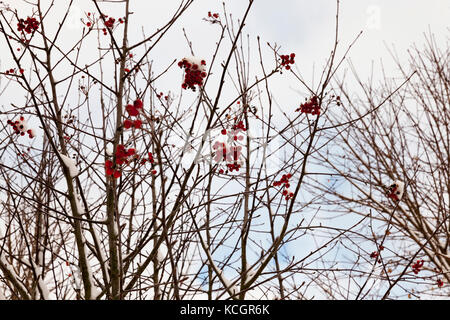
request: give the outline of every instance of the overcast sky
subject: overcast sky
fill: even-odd
[[[450,1],[446,0],[341,0],[340,37],[343,49],[362,29],[364,33],[352,51],[351,57],[361,65],[388,55],[383,43],[395,44],[399,52],[403,51],[413,43],[423,42],[423,34],[429,28],[441,39],[448,38],[450,15]],[[287,50],[295,52],[301,56],[300,66],[315,63],[321,64],[331,48],[334,32],[335,0],[282,0],[277,2],[270,0],[256,0],[249,17],[246,31],[251,35],[260,35],[263,41],[275,42]],[[209,43],[200,43],[202,38],[209,39],[211,28],[205,28],[205,23],[201,20],[209,10],[222,13],[222,1],[210,0],[196,0],[187,13],[173,31],[179,38],[182,25],[186,28],[196,47],[200,49]],[[165,22],[179,2],[178,0],[155,1],[136,0],[131,3],[135,12],[134,19],[148,31]],[[242,15],[247,0],[226,0],[227,10],[237,17]],[[75,12],[92,10],[91,0],[75,0]],[[23,0],[7,0],[3,1],[19,9],[19,13],[23,12],[23,8],[28,7]],[[185,42],[171,42],[173,52],[179,47],[185,51]],[[58,10],[63,12],[61,5],[67,4],[69,0],[57,0]],[[119,13],[122,5],[115,4],[116,12]],[[69,30],[75,30],[73,21]],[[75,13],[74,22],[77,18]]]

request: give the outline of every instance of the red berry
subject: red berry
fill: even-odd
[[[140,129],[142,125],[142,121],[138,119],[134,121],[134,126],[136,129]]]
[[[142,108],[143,108],[143,104],[142,100],[138,99],[134,101],[134,106],[139,109]]]
[[[125,129],[128,129],[132,127],[133,123],[131,120],[126,119],[123,124]]]
[[[130,104],[126,106],[126,110],[130,115],[131,116],[137,116],[139,114],[139,110],[133,105]]]

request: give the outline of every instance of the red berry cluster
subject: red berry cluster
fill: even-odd
[[[110,160],[106,160],[105,164],[106,174],[108,176],[112,176],[115,178],[119,178],[121,175],[121,173],[119,166],[123,164],[129,164],[130,160],[129,158],[134,155],[135,155],[136,152],[134,148],[127,149],[122,145],[118,145],[116,149],[116,154],[115,152],[116,157],[115,164]]]
[[[102,30],[104,35],[107,35],[107,28],[111,30],[111,28],[112,30],[116,21],[116,19],[112,17],[109,17],[105,15],[104,18],[104,24],[106,28],[103,28]],[[124,23],[124,19],[123,18],[119,18],[118,21],[120,24]],[[108,20],[105,19],[109,18],[108,19]]]
[[[291,66],[290,68],[289,64],[294,64],[295,62],[294,57],[295,59],[295,55],[296,54],[292,53],[289,55],[282,55],[280,56],[282,60],[281,63],[282,66],[285,67],[286,70],[290,70]]]
[[[381,246],[380,244],[379,249],[380,250],[372,252],[370,255],[371,258],[378,258],[378,257],[380,253],[380,251],[384,250],[384,246],[382,244]],[[382,260],[377,261],[380,263],[381,261]]]
[[[113,28],[115,22],[115,18],[110,17],[107,21],[106,19],[104,23],[106,27],[110,29]]]
[[[91,18],[91,14],[89,11],[87,14],[88,21],[89,20],[86,24],[86,26],[90,28],[92,25],[93,27],[93,20]]]
[[[207,75],[205,71],[204,72],[204,67],[206,64],[205,60],[201,60],[200,65],[190,62],[186,58],[178,62],[178,66],[181,68],[185,68],[185,76],[184,81],[182,84],[182,88],[185,89],[189,88],[195,91],[195,85],[202,86],[203,84],[203,80]]]
[[[421,270],[422,266],[423,268],[424,260],[417,260],[416,263],[413,264],[412,267],[414,274],[418,274]]]
[[[27,17],[27,19],[25,20],[23,19],[19,19],[19,21],[17,25],[17,29],[20,33],[23,30],[27,33],[29,34],[38,29],[39,25],[39,23],[35,18]]]
[[[136,129],[140,129],[142,125],[142,121],[138,119],[134,120],[135,121],[127,119],[126,119],[123,124],[125,129],[136,128]]]
[[[143,158],[141,161],[141,164],[145,164],[147,161],[151,163],[152,164],[154,164],[154,160],[153,155],[151,152],[148,152],[148,160],[147,158]]]
[[[282,175],[282,177],[279,181],[275,181],[273,185],[275,186],[279,186],[283,184],[284,184],[285,189],[290,187],[289,180],[292,176],[291,174],[286,174],[288,175]]]
[[[282,175],[282,177],[279,181],[275,181],[273,185],[276,187],[281,185],[284,184],[284,188],[286,188],[282,191],[282,195],[286,198],[284,199],[289,200],[294,197],[294,193],[289,191],[288,189],[290,186],[289,179],[293,176],[290,174],[284,174],[286,175]]]
[[[136,99],[133,104],[129,104],[126,106],[126,110],[128,113],[130,117],[134,117],[138,116],[143,108],[143,104],[142,100],[138,99]],[[128,119],[124,120],[123,125],[125,129],[135,128],[136,129],[140,129],[142,126],[142,121],[139,119],[133,120]]]
[[[239,171],[239,170],[241,167],[241,165],[236,162],[232,163],[228,163],[227,166],[227,167],[230,172],[233,172],[233,170]]]
[[[436,285],[437,283],[438,287],[442,287],[444,285],[444,281],[443,283],[442,279],[437,279]]]
[[[247,130],[244,125],[242,120],[240,121],[238,121],[237,124],[233,125],[232,128],[234,130],[240,130],[245,131]]]
[[[310,113],[313,115],[319,115],[321,111],[320,108],[320,106],[318,102],[318,97],[316,96],[314,96],[310,98],[310,100],[300,105],[300,107],[295,110],[296,112],[300,111],[302,113]]]
[[[136,100],[135,100],[133,104],[129,104],[126,106],[126,110],[130,116],[138,116],[140,113],[143,107],[143,103],[142,100],[138,99]]]
[[[221,134],[223,135],[227,135],[227,134],[235,140],[233,141],[242,141],[244,138],[244,136],[240,135],[241,131],[247,131],[247,129],[244,124],[243,121],[237,121],[237,117],[234,118],[234,123],[235,123],[228,132],[225,128],[221,130]]]
[[[136,152],[134,148],[127,149],[124,147],[125,146],[120,144],[117,146],[116,153],[116,164],[120,165],[125,164],[129,164],[129,157],[133,156]]]
[[[377,260],[375,261],[379,264],[383,261],[378,257],[380,256],[380,252],[376,251],[375,251],[371,253],[370,256],[372,258]]]
[[[119,178],[121,175],[121,171],[116,169],[115,164],[114,166],[113,161],[109,160],[106,160],[105,165],[105,167],[106,175],[109,176],[111,175],[112,176],[115,178]]]
[[[283,189],[282,195],[285,196],[285,200],[289,200],[293,198],[294,194],[295,193],[288,191],[286,188],[284,191]]]
[[[208,12],[208,17],[211,18],[217,19],[219,18],[219,14],[217,13],[211,13],[211,11]]]
[[[15,74],[15,69],[11,68],[11,69],[5,71],[6,74]],[[19,71],[20,74],[23,74],[24,73],[24,69],[20,68]]]
[[[24,118],[22,115],[19,119],[19,120],[14,121],[10,120],[7,120],[7,124],[11,125],[12,126],[15,133],[19,135],[23,136],[27,133],[30,139],[35,137],[34,136],[32,129],[28,129]]]

